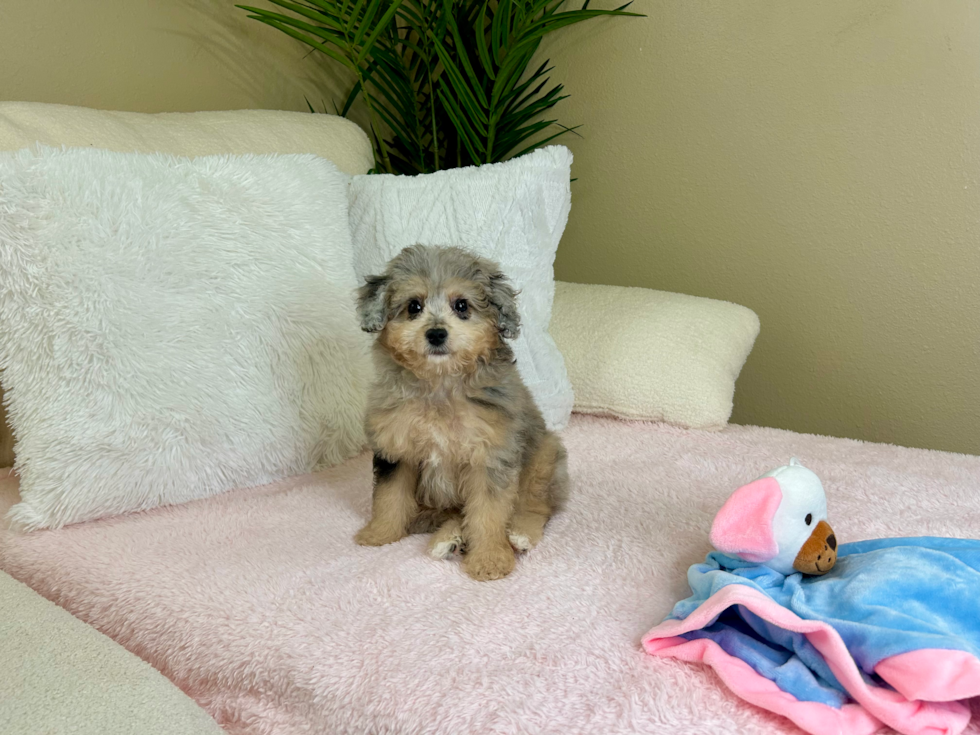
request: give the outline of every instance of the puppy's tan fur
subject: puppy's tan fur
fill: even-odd
[[[476,580],[504,578],[515,566],[514,548],[524,551],[540,542],[546,522],[564,499],[568,483],[565,451],[558,437],[546,429],[542,416],[520,378],[507,340],[517,336],[519,328],[515,293],[495,263],[475,257],[462,249],[412,246],[391,260],[384,275],[371,277],[359,292],[359,313],[364,331],[378,333],[374,351],[377,374],[370,396],[366,427],[375,455],[372,519],[355,537],[363,546],[393,543],[410,533],[435,530],[429,545],[430,553],[441,558],[465,549],[463,568]],[[433,330],[446,330],[445,344],[433,345],[427,335]]]

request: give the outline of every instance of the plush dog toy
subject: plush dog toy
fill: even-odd
[[[755,481],[739,488],[730,496],[714,519],[710,536],[711,543],[718,550],[738,557],[746,561],[760,563],[786,576],[797,571],[810,575],[823,575],[835,565],[837,556],[837,540],[827,520],[827,504],[823,486],[817,475],[793,458],[788,465],[778,467]]]

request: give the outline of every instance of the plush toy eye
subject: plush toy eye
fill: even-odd
[[[407,310],[410,317],[414,317],[421,313],[423,309],[423,306],[421,301],[417,299],[413,299],[408,303]]]
[[[466,299],[458,298],[453,303],[453,308],[455,312],[461,316],[467,314],[468,310],[468,303]]]
[[[805,522],[807,526],[810,526],[812,522],[812,514],[808,513],[805,518]]]

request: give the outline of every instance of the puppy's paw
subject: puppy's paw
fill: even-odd
[[[405,531],[379,527],[372,523],[369,523],[356,534],[354,539],[357,544],[364,546],[381,546],[396,542],[405,537]]]
[[[462,539],[440,539],[434,536],[430,541],[428,548],[428,552],[431,557],[438,560],[451,559],[458,552],[462,552]]]
[[[428,545],[428,552],[433,559],[451,559],[455,554],[464,552],[465,543],[462,534],[462,526],[460,520],[457,516],[453,516],[444,522],[442,526],[433,533]]]
[[[533,548],[541,541],[547,517],[541,514],[525,512],[516,514],[509,525],[508,532],[508,539],[513,548],[518,552],[525,552]]]
[[[463,566],[464,571],[473,579],[479,581],[488,581],[504,578],[513,571],[516,561],[513,549],[508,546],[478,552],[472,551],[464,557]]]

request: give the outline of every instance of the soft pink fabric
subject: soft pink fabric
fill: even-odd
[[[859,705],[847,704],[838,709],[817,702],[802,702],[782,690],[773,682],[761,676],[744,661],[728,654],[714,641],[707,639],[687,640],[676,636],[643,641],[648,653],[686,661],[704,663],[712,667],[726,686],[746,701],[787,717],[809,733],[847,733],[851,735],[870,735],[880,730],[883,724]]]
[[[838,632],[823,622],[803,619],[758,591],[743,585],[729,585],[716,593],[684,620],[666,620],[643,637],[643,644],[648,653],[691,660],[691,652],[685,651],[683,656],[676,656],[675,647],[684,649],[688,642],[675,636],[708,626],[726,609],[735,605],[742,605],[763,619],[783,629],[803,633],[827,662],[830,669],[855,700],[875,718],[908,735],[940,735],[962,733],[970,719],[970,708],[959,702],[926,702],[907,699],[897,692],[867,685]],[[771,697],[767,701],[749,700],[792,718],[801,727],[814,735],[824,735],[829,707]],[[751,695],[760,687],[759,676],[749,668],[752,676],[734,679],[730,685],[741,696],[745,690]],[[723,661],[726,670],[731,666]]]
[[[710,669],[646,655],[639,638],[689,592],[685,572],[709,551],[708,533],[714,516],[734,488],[792,455],[817,472],[825,484],[838,540],[915,535],[980,537],[980,458],[734,426],[716,433],[576,416],[565,434],[574,486],[567,508],[549,524],[542,544],[520,560],[512,577],[498,582],[472,583],[454,562],[428,559],[423,536],[378,549],[356,547],[350,539],[369,514],[371,472],[369,455],[319,474],[176,507],[21,537],[0,532],[0,566],[152,663],[209,710],[229,732],[253,735],[473,733],[617,733],[783,735],[800,732],[790,720],[746,703],[727,689]],[[16,479],[0,480],[0,513],[16,499]]]
[[[723,505],[713,522],[709,537],[711,544],[720,551],[739,556],[747,561],[766,562],[776,556],[779,550],[773,531],[773,519],[783,498],[779,482],[774,477],[765,477],[738,488]]]
[[[908,699],[921,699],[931,701],[955,701],[980,696],[980,660],[967,652],[937,649],[924,649],[886,658],[875,667],[875,672]]]

